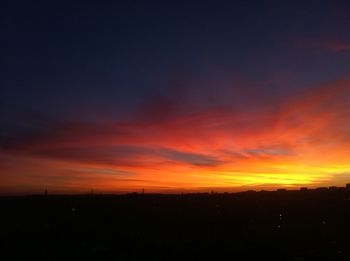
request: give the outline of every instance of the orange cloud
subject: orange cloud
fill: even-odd
[[[36,191],[48,186],[57,191],[86,191],[92,188],[103,191],[127,191],[144,188],[154,191],[202,190],[210,188],[232,190],[251,188],[290,186],[316,186],[322,184],[334,185],[341,181],[336,177],[350,172],[350,163],[348,162],[350,138],[350,79],[342,79],[320,86],[313,87],[289,97],[279,104],[263,103],[251,110],[242,110],[236,106],[224,106],[193,112],[175,108],[180,104],[172,104],[170,108],[162,103],[152,107],[147,113],[128,121],[107,121],[93,124],[76,122],[54,123],[35,130],[24,130],[20,133],[3,136],[0,143],[1,155],[0,161],[2,185],[1,190],[5,191],[15,187],[19,190]],[[165,105],[167,111],[158,115]],[[157,115],[152,119],[153,112]]]

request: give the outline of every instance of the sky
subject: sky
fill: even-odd
[[[350,181],[350,5],[346,0],[318,1],[126,1],[32,1],[8,0],[2,2],[1,21],[2,50],[0,87],[0,194],[20,194],[41,193],[46,189],[53,193],[82,193],[92,190],[102,193],[118,193],[139,191],[168,193],[214,191],[231,191],[330,186],[343,186]]]

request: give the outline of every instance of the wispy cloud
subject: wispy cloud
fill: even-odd
[[[350,51],[350,42],[334,36],[324,37],[315,38],[317,37],[294,36],[290,36],[289,39],[296,45],[306,48],[315,48],[321,50],[335,53],[344,52]]]
[[[20,128],[13,132],[2,132],[0,139],[0,148],[2,155],[13,158],[26,158],[36,160],[33,164],[23,161],[22,167],[9,166],[4,159],[0,159],[1,171],[0,176],[27,169],[29,173],[39,173],[38,166],[54,177],[60,176],[59,172],[67,174],[67,166],[74,169],[74,175],[90,175],[89,182],[96,182],[102,186],[110,186],[107,180],[113,177],[113,183],[125,187],[127,183],[119,184],[118,179],[125,175],[134,180],[141,180],[138,185],[150,186],[156,182],[159,186],[182,187],[228,186],[249,185],[267,181],[289,184],[308,184],[315,182],[317,170],[324,179],[334,180],[339,170],[344,171],[350,167],[348,160],[350,140],[350,117],[348,111],[350,100],[350,79],[341,79],[317,86],[311,86],[306,90],[298,92],[272,104],[270,99],[263,105],[270,109],[262,109],[262,104],[249,110],[241,110],[239,106],[215,106],[193,111],[176,110],[183,105],[174,101],[164,114],[152,118],[152,114],[144,111],[161,110],[162,104],[146,104],[136,116],[127,121],[105,120],[98,122],[84,122],[78,121],[35,123]],[[265,175],[274,175],[274,180],[270,179]],[[277,104],[278,110],[273,111]]]

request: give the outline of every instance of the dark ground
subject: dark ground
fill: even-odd
[[[350,260],[350,189],[340,188],[319,190],[265,192],[247,192],[235,194],[212,194],[161,195],[147,194],[120,195],[50,196],[0,197],[0,208],[1,242],[0,248],[1,260],[41,260],[192,260]]]

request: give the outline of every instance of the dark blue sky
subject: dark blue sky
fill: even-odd
[[[9,113],[33,112],[61,116],[70,112],[79,115],[84,112],[88,114],[99,111],[113,115],[132,110],[154,97],[172,95],[176,86],[187,89],[188,95],[196,101],[206,98],[225,88],[235,88],[237,82],[248,81],[262,91],[282,93],[349,73],[349,58],[331,49],[333,44],[349,43],[349,4],[344,1],[113,1],[18,1],[5,1],[3,12],[3,34],[4,52],[2,81],[1,109]],[[211,97],[220,103],[223,97]]]

